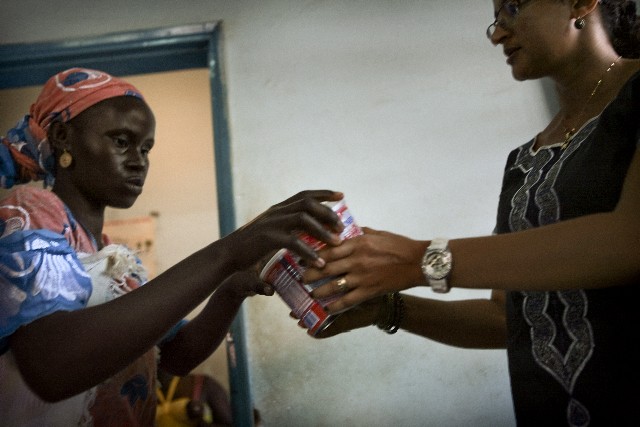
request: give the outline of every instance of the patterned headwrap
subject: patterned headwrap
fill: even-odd
[[[30,108],[30,112],[19,121],[16,126],[8,131],[5,138],[0,136],[0,187],[9,188],[16,184],[22,184],[34,180],[44,180],[44,186],[53,185],[55,170],[54,151],[47,140],[47,132],[51,123],[57,121],[67,122],[88,108],[106,99],[121,96],[134,96],[142,99],[141,93],[132,85],[101,71],[78,68],[72,68],[55,75],[46,82],[37,100]]]

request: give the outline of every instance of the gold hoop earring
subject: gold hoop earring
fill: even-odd
[[[585,19],[581,17],[581,18],[576,19],[576,20],[574,23],[575,28],[579,30],[583,29],[585,27],[586,23]]]
[[[73,158],[71,154],[65,149],[59,158],[59,165],[63,168],[68,168],[71,164],[73,160]]]

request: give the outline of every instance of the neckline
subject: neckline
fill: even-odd
[[[95,251],[97,252],[101,249],[95,236],[77,219],[75,217],[69,207],[63,202],[62,202],[65,210],[71,222],[77,227],[79,226],[89,239]]]
[[[532,155],[535,155],[542,150],[549,150],[562,147],[564,145],[564,141],[560,141],[555,143],[539,146],[536,150],[535,146],[538,139],[539,132],[533,139],[529,147],[529,150]],[[599,114],[589,119],[574,133],[570,139],[572,141],[578,137],[582,133],[585,128],[600,117],[600,114]],[[609,104],[605,105],[605,109],[607,108]]]
[[[639,67],[624,83],[620,88],[618,92],[614,98],[608,103],[605,106],[599,114],[587,120],[574,134],[571,138],[571,140],[575,139],[583,130],[583,129],[593,121],[598,119],[604,110],[606,110],[613,101],[618,98],[619,95],[626,86],[636,79],[640,77],[640,60],[639,63]],[[529,146],[529,151],[531,155],[535,155],[542,150],[551,150],[560,147],[564,144],[564,140],[559,142],[541,146],[536,149],[534,148],[538,138],[539,133],[538,132],[531,142]]]

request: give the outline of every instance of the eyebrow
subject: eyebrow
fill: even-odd
[[[499,8],[494,11],[494,18],[497,19],[499,14],[499,13],[504,6],[509,0],[503,0]]]

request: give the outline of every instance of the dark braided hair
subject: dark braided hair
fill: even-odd
[[[636,13],[636,5],[635,1],[621,0],[601,0],[601,10],[609,36],[614,48],[618,54],[626,58],[640,58],[640,22]]]

